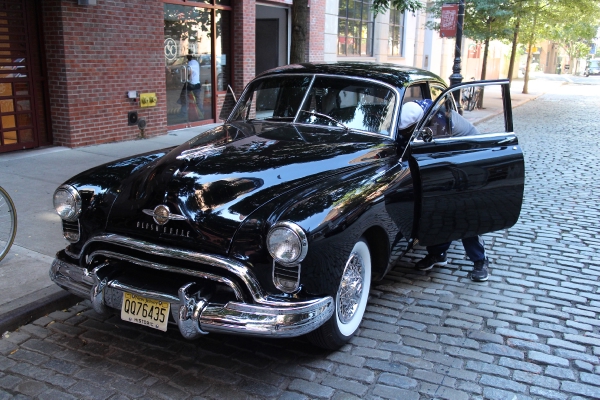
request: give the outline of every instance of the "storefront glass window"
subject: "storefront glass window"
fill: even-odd
[[[164,4],[164,43],[167,98],[167,125],[185,124],[213,118],[212,101],[213,68],[212,57],[212,10],[195,7],[168,4]]]

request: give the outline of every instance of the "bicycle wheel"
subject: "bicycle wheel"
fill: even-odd
[[[4,258],[10,249],[15,239],[17,228],[17,216],[14,204],[7,192],[0,186],[0,261]]]
[[[473,93],[472,92],[472,88],[466,88],[462,89],[463,92],[461,98],[461,106],[464,110],[471,111],[468,108],[469,102],[472,97]]]
[[[479,97],[479,91],[475,91],[469,100],[468,107],[467,105],[467,110],[470,111],[474,110],[477,104]]]

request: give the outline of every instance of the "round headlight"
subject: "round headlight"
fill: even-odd
[[[70,185],[63,185],[56,190],[53,197],[53,201],[55,209],[59,216],[64,220],[71,221],[76,221],[81,211],[82,202],[78,191]]]
[[[290,222],[277,222],[270,230],[267,236],[267,249],[276,262],[285,265],[292,265],[299,264],[306,256],[308,247],[308,243],[306,235],[302,229],[294,223]]]

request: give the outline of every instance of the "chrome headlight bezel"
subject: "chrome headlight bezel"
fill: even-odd
[[[76,221],[81,213],[82,207],[82,200],[80,194],[73,186],[65,184],[56,189],[53,196],[53,202],[55,210],[61,219],[72,222]],[[69,201],[62,201],[56,197],[60,194],[66,194],[65,199],[72,199]],[[64,207],[71,210],[67,212],[59,211],[61,207]]]
[[[306,256],[308,251],[308,244],[307,235],[301,227],[295,223],[288,221],[280,221],[273,225],[268,232],[266,242],[267,249],[269,253],[277,263],[286,266],[294,266],[300,264]],[[281,258],[281,254],[277,251],[278,249],[273,246],[272,241],[276,238],[275,234],[282,234],[291,241],[293,246],[297,246],[296,256],[290,259]]]

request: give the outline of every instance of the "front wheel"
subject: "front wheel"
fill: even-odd
[[[15,239],[17,227],[17,218],[15,206],[11,198],[5,190],[0,186],[0,261],[4,258],[10,249]]]
[[[334,315],[321,327],[307,335],[308,340],[315,345],[324,348],[334,350],[339,348],[348,342],[358,329],[362,321],[367,304],[371,281],[371,259],[370,252],[365,240],[361,238],[354,246],[345,265],[335,298],[335,308]]]

